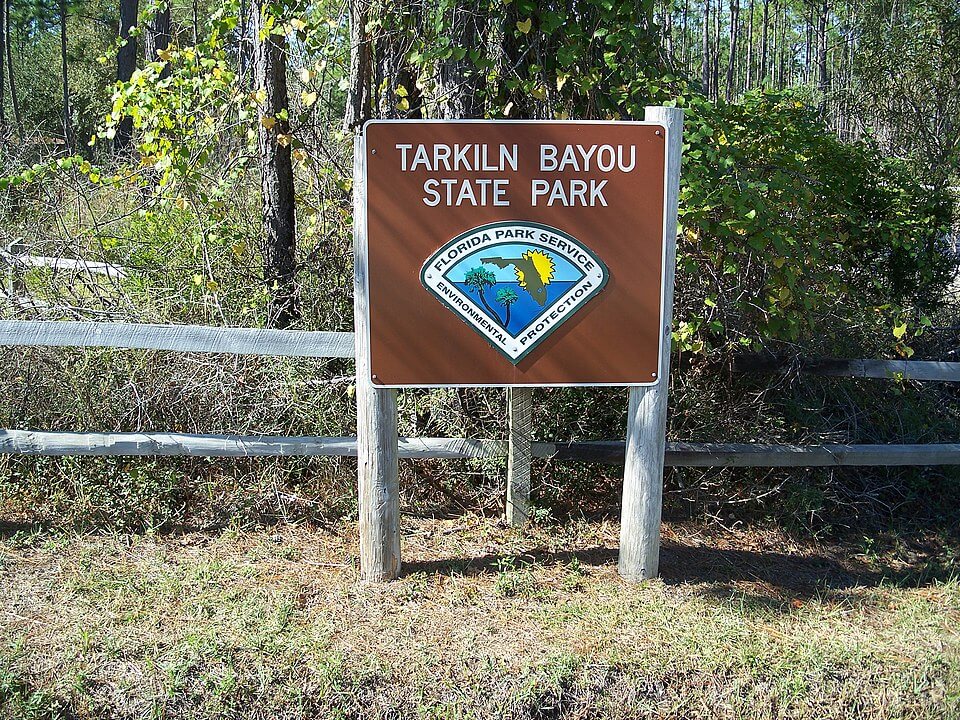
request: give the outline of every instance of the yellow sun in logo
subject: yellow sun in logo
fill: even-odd
[[[521,257],[528,262],[524,264],[525,268],[521,270],[520,266],[516,266],[516,274],[521,288],[526,288],[529,280],[534,284],[538,284],[544,286],[550,283],[554,275],[555,265],[553,259],[543,251],[537,250],[533,250],[524,252]],[[526,274],[530,269],[530,264],[535,272],[539,279],[539,284],[536,278],[527,278]]]

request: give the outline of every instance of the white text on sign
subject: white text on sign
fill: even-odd
[[[502,144],[493,146],[482,143],[448,144],[401,144],[394,145],[398,152],[401,170],[405,172],[503,174],[516,173],[519,165],[518,146]],[[570,144],[566,145],[540,144],[538,156],[540,173],[631,173],[636,167],[636,147],[631,145],[594,144],[590,145]],[[510,178],[505,177],[451,178],[439,176],[424,180],[422,202],[429,207],[491,206],[508,208],[512,203]],[[528,196],[531,207],[607,207],[603,191],[609,180],[594,178],[552,179],[545,177],[531,179]]]

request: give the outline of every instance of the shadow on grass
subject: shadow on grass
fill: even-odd
[[[941,553],[917,553],[911,563],[894,567],[878,559],[868,565],[852,555],[852,551],[838,552],[836,556],[777,552],[703,545],[692,546],[665,539],[661,550],[660,580],[667,585],[689,586],[706,595],[721,597],[736,593],[761,605],[779,609],[788,607],[793,601],[825,596],[842,597],[844,591],[860,587],[922,587],[956,578],[960,573],[957,559]],[[520,553],[493,553],[472,557],[456,557],[434,560],[404,561],[402,575],[419,574],[450,576],[473,576],[494,575],[505,571],[542,566],[617,567],[618,548],[597,545],[585,549],[556,551],[537,547]],[[28,543],[31,537],[53,530],[48,523],[0,521],[0,539],[11,542],[21,538]],[[211,528],[189,530],[209,537]]]
[[[0,540],[8,540],[19,537],[23,537],[37,534],[48,531],[53,527],[50,523],[19,521],[12,521],[0,519]]]
[[[958,569],[928,559],[904,570],[887,567],[872,569],[854,562],[842,562],[833,558],[736,549],[686,546],[667,541],[661,550],[660,579],[668,585],[689,585],[710,584],[709,594],[723,594],[732,589],[732,584],[746,582],[759,586],[764,596],[808,598],[823,592],[887,585],[902,587],[920,587],[955,577]],[[577,563],[587,566],[616,566],[618,553],[616,548],[598,546],[582,550],[554,552],[536,549],[518,555],[492,554],[476,557],[404,563],[404,574],[418,573],[473,576],[498,573],[506,569],[528,566]]]

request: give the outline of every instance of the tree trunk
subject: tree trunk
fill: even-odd
[[[4,76],[5,62],[5,51],[7,34],[6,29],[6,12],[0,7],[0,140],[6,141],[6,132],[5,91],[5,80]]]
[[[420,91],[416,84],[417,75],[406,59],[414,44],[414,38],[422,36],[422,3],[409,3],[405,12],[397,12],[397,5],[386,0],[377,0],[369,5],[372,22],[379,21],[376,40],[372,41],[371,60],[372,79],[371,84],[371,113],[380,118],[416,118],[422,115]],[[405,97],[399,94],[401,87],[407,92]]]
[[[391,7],[381,0],[352,0],[350,6],[351,49],[349,83],[344,125],[348,129],[357,129],[369,118],[422,117],[422,95],[416,84],[416,74],[405,59],[412,48],[412,38],[422,34],[419,5],[401,16],[402,27],[396,27],[397,15],[387,17]],[[375,41],[367,29],[370,23],[379,19],[386,21],[378,26],[378,35]],[[400,95],[397,91],[402,87],[406,95]]]
[[[193,39],[193,45],[198,45],[200,35],[199,28],[199,15],[198,0],[193,0],[192,5],[192,17]],[[259,24],[255,23],[254,26],[259,28]],[[255,4],[254,7],[258,7]],[[256,39],[254,39],[255,43]]]
[[[711,0],[705,0],[704,5],[702,44],[702,64],[701,71],[703,90],[707,97],[711,97],[710,88],[710,69],[711,65],[710,54],[710,12]]]
[[[774,89],[778,87],[780,63],[779,61],[780,53],[780,39],[779,30],[780,6],[778,1],[774,0],[773,7],[772,21],[771,54],[771,85]]]
[[[818,66],[819,74],[818,81],[819,89],[824,92],[828,92],[830,83],[829,76],[829,71],[827,59],[828,45],[828,39],[827,35],[828,27],[828,0],[823,0],[819,17],[818,30]]]
[[[664,0],[663,7],[663,32],[667,40],[667,56],[673,64],[676,48],[673,41],[673,0]]]
[[[750,0],[747,36],[747,48],[745,90],[748,92],[752,89],[755,57],[754,59],[754,20],[755,0]]]
[[[712,77],[711,82],[712,98],[715,102],[719,97],[719,73],[721,50],[721,26],[722,4],[722,0],[717,0],[717,3],[714,14],[714,48],[712,60]]]
[[[15,76],[12,51],[12,41],[10,15],[10,6],[14,0],[0,0],[4,17],[5,47],[6,55],[7,75],[10,89],[11,101],[18,137],[22,141],[24,137],[24,130],[18,95],[15,80]]]
[[[144,41],[144,58],[147,63],[159,61],[158,52],[165,50],[169,47],[171,36],[171,14],[169,1],[162,5],[151,20],[147,23]],[[169,76],[170,72],[169,64],[165,66],[160,75],[161,79]]]
[[[769,34],[768,30],[769,22],[769,4],[770,0],[763,0],[762,27],[761,50],[761,59],[758,77],[762,86],[766,85],[767,81],[768,55],[769,49]]]
[[[778,32],[779,8],[778,0],[773,0],[772,24],[770,42],[770,83],[771,87],[776,87],[777,79],[779,40]]]
[[[838,87],[842,90],[836,98],[837,105],[835,111],[837,117],[838,133],[844,141],[849,142],[853,140],[850,119],[850,96],[852,88],[852,78],[853,72],[852,57],[854,50],[854,40],[851,33],[844,32],[840,63],[841,75],[839,79]],[[854,26],[856,21],[855,13],[851,13],[847,20],[847,27]]]
[[[284,117],[289,107],[286,79],[286,41],[285,36],[271,33],[263,37],[265,11],[269,6],[266,0],[254,0],[251,7],[253,15],[255,89],[264,93],[264,102],[258,106],[258,149],[261,171],[264,283],[271,299],[270,324],[283,329],[299,317],[295,280],[295,202],[289,123]]]
[[[59,0],[60,22],[61,77],[62,83],[62,116],[65,148],[70,154],[74,149],[72,125],[72,116],[70,104],[67,49],[67,0]]]
[[[736,58],[738,50],[739,22],[739,0],[730,0],[730,10],[731,22],[729,38],[730,42],[730,49],[729,53],[726,77],[726,97],[727,101],[731,101],[734,95],[736,80]]]
[[[458,61],[453,55],[440,62],[438,90],[440,115],[447,119],[484,117],[483,101],[480,95],[484,75],[470,58],[468,51],[482,49],[487,29],[487,18],[478,4],[457,0],[447,12],[452,48],[466,50],[468,54]]]
[[[787,41],[786,37],[787,33],[787,23],[788,9],[785,3],[780,3],[778,8],[779,12],[779,18],[777,24],[780,33],[777,41],[778,61],[778,81],[776,85],[777,89],[782,91],[786,86],[786,74]]]
[[[352,0],[350,4],[350,44],[351,48],[350,59],[348,94],[344,122],[345,129],[355,129],[361,127],[366,120],[370,119],[372,110],[372,48],[367,27],[372,0]]]
[[[119,36],[124,42],[117,52],[117,82],[129,82],[136,67],[137,53],[136,37],[131,36],[131,29],[136,25],[139,7],[138,0],[120,0],[120,19]],[[118,126],[114,140],[114,148],[117,153],[126,152],[131,143],[133,127],[132,118],[124,117]]]

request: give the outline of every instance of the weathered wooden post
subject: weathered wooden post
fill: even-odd
[[[517,527],[525,524],[529,518],[532,419],[532,388],[516,387],[507,389],[508,417],[508,430],[509,434],[506,500],[506,519],[509,525]]]
[[[25,245],[19,240],[15,240],[8,245],[7,250],[7,258],[8,266],[7,270],[6,289],[8,298],[11,302],[15,303],[24,292],[25,285],[23,275],[23,269],[19,265],[19,260],[18,256],[24,253],[26,249]]]
[[[400,566],[397,390],[376,388],[372,385],[370,361],[367,258],[366,182],[365,178],[366,150],[362,134],[357,133],[354,144],[354,302],[355,326],[359,527],[361,575],[363,579],[378,582],[397,578]]]
[[[637,581],[654,577],[658,575],[665,442],[676,253],[677,218],[683,123],[683,111],[677,108],[646,107],[645,120],[663,123],[668,129],[665,218],[665,266],[663,270],[663,305],[662,348],[658,385],[630,388],[629,398],[618,570],[625,579]]]

